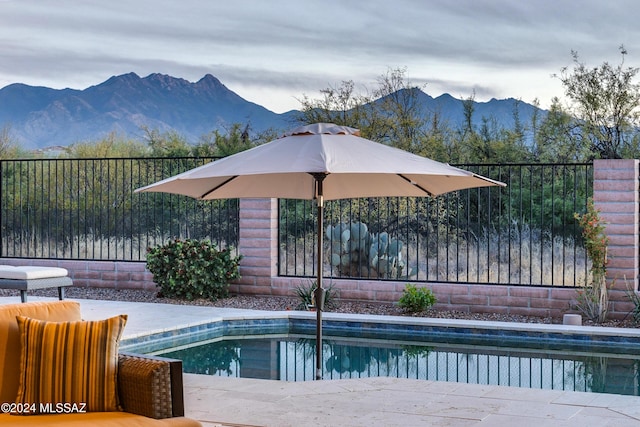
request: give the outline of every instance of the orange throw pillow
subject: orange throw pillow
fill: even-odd
[[[31,414],[48,413],[58,408],[71,407],[93,412],[114,411],[121,410],[118,399],[117,376],[119,343],[127,318],[126,314],[104,320],[95,321],[48,322],[17,315],[21,344],[20,383],[16,400],[16,407],[23,410],[18,413],[26,415]]]

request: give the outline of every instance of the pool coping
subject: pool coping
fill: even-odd
[[[422,341],[482,343],[498,339],[505,345],[518,345],[527,340],[534,341],[539,346],[587,346],[591,349],[610,352],[614,345],[616,352],[636,353],[640,348],[640,329],[588,326],[451,319],[339,313],[323,312],[323,330],[327,338],[333,335],[372,338],[381,333],[393,334],[394,338]],[[120,346],[128,350],[144,348],[151,353],[147,344],[152,343],[157,347],[169,348],[171,342],[203,339],[218,339],[240,335],[265,336],[284,333],[311,334],[315,333],[316,313],[301,311],[284,311],[235,310],[223,313],[194,322],[124,336]]]

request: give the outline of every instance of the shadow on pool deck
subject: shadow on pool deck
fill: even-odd
[[[640,397],[552,390],[539,390],[507,387],[388,378],[372,378],[293,382],[218,377],[192,374],[184,374],[186,415],[199,420],[206,426],[387,426],[515,426],[519,427],[606,426],[640,426]],[[123,313],[130,315],[124,337],[138,336],[151,332],[204,323],[227,317],[271,316],[275,313],[220,308],[88,300],[79,300],[84,319],[100,319]],[[19,297],[0,297],[0,304],[19,303]],[[31,300],[51,299],[35,297]]]

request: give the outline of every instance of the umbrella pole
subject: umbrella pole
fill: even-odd
[[[322,330],[322,313],[324,306],[325,291],[322,286],[323,272],[323,212],[324,204],[322,183],[326,175],[322,174],[314,174],[317,186],[317,241],[317,279],[315,295],[316,317],[316,380],[322,380],[322,361],[323,357]]]

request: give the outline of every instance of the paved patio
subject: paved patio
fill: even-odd
[[[640,397],[590,393],[525,389],[519,388],[399,379],[379,378],[293,382],[230,378],[184,374],[186,415],[199,420],[206,426],[425,426],[439,426],[464,427],[470,426],[565,427],[640,426]],[[122,313],[130,315],[124,335],[130,337],[232,317],[260,317],[266,312],[205,307],[85,300],[78,300],[81,304],[83,317],[87,319],[99,319]],[[0,297],[0,304],[16,303],[21,300],[17,297]],[[620,333],[637,334],[636,330],[627,330]],[[29,300],[44,300],[49,298],[30,297]],[[503,327],[517,327],[513,323]]]

